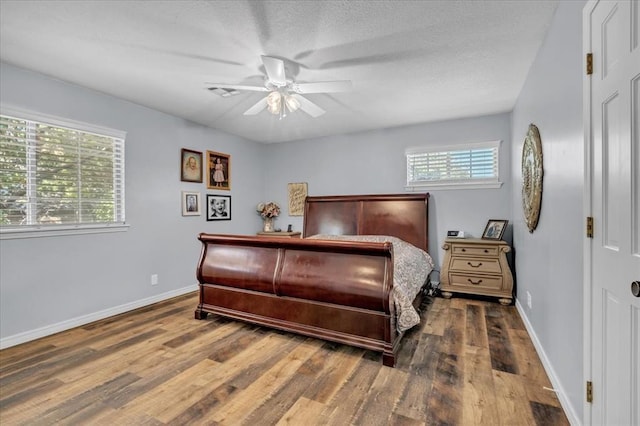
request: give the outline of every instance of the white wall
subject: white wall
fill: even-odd
[[[464,229],[477,237],[481,235],[489,218],[511,219],[511,207],[510,162],[511,154],[510,131],[510,115],[505,113],[496,115],[424,124],[294,142],[275,144],[267,151],[266,196],[285,207],[282,216],[277,219],[276,226],[285,229],[287,224],[292,223],[295,230],[302,230],[302,217],[288,217],[287,204],[287,182],[307,182],[309,195],[403,193],[406,182],[406,161],[404,153],[407,147],[430,145],[451,145],[460,143],[502,140],[500,174],[503,185],[500,189],[462,190],[444,190],[430,191],[430,225],[429,230],[430,252],[439,266],[442,253],[441,246],[447,229]]]
[[[582,79],[584,71],[584,60],[582,56],[582,11],[585,1],[560,2],[549,31],[534,63],[512,114],[513,147],[512,156],[513,183],[514,243],[517,248],[518,299],[553,370],[569,406],[564,407],[571,420],[582,419],[583,384],[582,380],[583,362],[582,314],[583,292],[583,269],[582,248],[585,226],[582,207],[584,182],[583,173]],[[530,122],[539,128],[542,141],[544,173],[542,207],[538,226],[534,233],[529,233],[522,213],[520,192],[522,183],[520,164],[523,142]],[[532,295],[532,309],[527,308],[526,292]]]
[[[5,64],[0,64],[0,90],[2,103],[39,112],[126,131],[126,220],[131,229],[122,233],[64,236],[0,241],[0,335],[2,339],[138,301],[180,291],[197,284],[195,270],[201,244],[195,237],[201,232],[242,233],[254,232],[261,225],[253,207],[262,196],[262,169],[255,167],[264,156],[265,146],[146,108]],[[200,151],[213,150],[230,154],[232,163],[232,190],[218,192],[232,197],[232,221],[207,222],[204,215],[197,217],[181,217],[181,190],[200,191],[204,200],[205,193],[217,193],[200,184],[180,182],[180,148],[188,148]],[[159,274],[158,286],[150,286],[150,274]]]

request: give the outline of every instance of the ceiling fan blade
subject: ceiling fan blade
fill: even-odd
[[[204,83],[210,87],[207,87],[208,90],[213,90],[217,88],[232,90],[239,90],[252,91],[267,92],[268,90],[266,87],[256,86],[239,85],[235,84],[217,83],[208,83]]]
[[[300,109],[314,118],[319,117],[327,112],[314,103],[303,97],[299,95],[294,94],[290,95],[298,101],[300,105]]]
[[[293,83],[293,90],[297,93],[305,94],[310,93],[329,93],[346,92],[352,90],[352,85],[351,81],[347,80],[341,81],[314,82],[310,83]]]
[[[269,80],[273,85],[280,87],[286,86],[286,79],[284,66],[284,62],[280,59],[267,56],[262,56],[262,60],[265,67],[265,70]]]
[[[265,97],[259,101],[242,114],[245,115],[255,115],[262,111],[267,105],[267,98]]]

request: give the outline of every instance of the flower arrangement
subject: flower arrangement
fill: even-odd
[[[270,202],[266,203],[259,203],[256,208],[256,211],[264,218],[272,218],[277,217],[280,213],[280,207],[274,202]]]

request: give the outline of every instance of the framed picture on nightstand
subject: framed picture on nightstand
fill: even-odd
[[[490,219],[487,224],[483,233],[482,238],[483,239],[497,240],[501,240],[507,226],[509,220],[504,220]]]

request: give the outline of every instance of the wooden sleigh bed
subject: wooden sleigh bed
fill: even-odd
[[[426,252],[428,248],[428,194],[383,195],[307,197],[305,204],[303,239],[203,234],[198,237],[203,245],[197,269],[200,297],[195,314],[195,319],[204,319],[210,313],[310,336],[381,352],[384,365],[394,366],[403,331],[398,331],[395,300],[392,296],[394,283],[394,243],[384,242],[350,241],[306,238],[317,235],[371,235],[397,237]],[[419,291],[412,303],[417,309],[425,291]],[[426,286],[429,271],[425,271],[425,280],[420,286]]]

